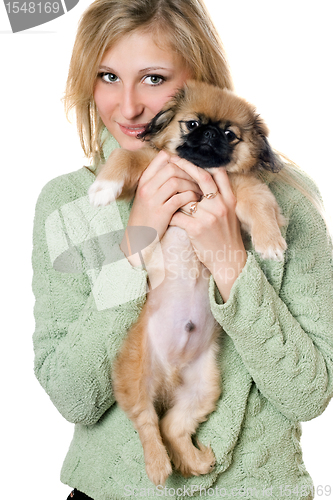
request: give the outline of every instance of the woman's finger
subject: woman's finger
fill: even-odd
[[[173,177],[168,179],[157,191],[155,197],[156,201],[160,204],[164,203],[177,194],[184,192],[190,191],[195,193],[195,200],[200,200],[202,195],[200,189],[196,183],[192,180],[177,178]]]
[[[212,174],[214,180],[218,188],[218,189],[222,196],[224,203],[228,206],[234,206],[236,199],[231,187],[228,175],[225,169],[221,168],[216,168]]]
[[[198,194],[196,192],[192,191],[185,191],[176,194],[170,198],[166,201],[165,205],[174,213],[179,209],[185,205],[191,204],[198,201],[200,198]]]
[[[169,226],[176,226],[180,228],[188,231],[189,227],[190,221],[186,220],[186,215],[182,214],[180,211],[176,211],[173,215],[170,221]]]
[[[177,176],[177,175],[187,179],[192,180],[191,176],[183,170],[173,164],[170,160],[170,155],[166,152],[162,150],[157,155],[151,162],[143,173],[141,177],[141,183],[146,183],[154,179],[158,176],[162,175],[160,185],[171,176]],[[156,178],[159,179],[159,177]]]
[[[170,160],[170,155],[164,151],[160,151],[152,161],[143,173],[141,177],[141,181],[143,182],[147,182],[155,176],[157,172],[164,168],[169,162]]]
[[[201,189],[204,194],[215,193],[218,189],[218,188],[211,174],[202,168],[198,167],[186,160],[181,158],[172,156],[170,160],[171,162],[176,164],[180,168],[189,174],[197,183]]]
[[[185,172],[177,166],[171,163],[169,163],[157,171],[151,179],[147,181],[144,179],[140,181],[139,188],[140,196],[151,198],[154,197],[157,202],[161,204],[165,203],[170,197],[181,191],[192,191],[197,192],[201,197],[202,193],[196,182]]]

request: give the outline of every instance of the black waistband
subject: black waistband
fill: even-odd
[[[70,494],[67,499],[68,500],[73,500],[71,499],[78,500],[93,500],[92,498],[87,496],[87,495],[81,492],[76,489],[74,489]]]

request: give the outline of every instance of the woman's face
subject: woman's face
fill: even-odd
[[[94,98],[100,117],[109,131],[122,147],[129,150],[135,150],[140,148],[145,144],[136,136],[142,132],[147,123],[161,110],[163,106],[175,93],[191,75],[182,58],[170,50],[163,50],[154,43],[154,38],[151,34],[139,33],[134,33],[122,38],[117,44],[103,55],[94,92]]]

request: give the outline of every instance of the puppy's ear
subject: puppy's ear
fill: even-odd
[[[258,141],[258,164],[259,168],[263,168],[274,173],[278,173],[283,167],[283,164],[271,147],[268,141],[267,137],[269,132],[267,126],[263,120],[257,115],[254,124],[254,129],[256,133]]]
[[[149,122],[145,128],[144,132],[138,135],[139,138],[145,140],[149,140],[156,136],[160,132],[166,128],[172,120],[175,115],[175,107],[170,107],[166,109],[163,109]]]
[[[184,99],[185,93],[184,88],[179,90],[173,97],[151,121],[147,125],[144,132],[137,136],[141,139],[146,140],[153,139],[157,134],[165,129],[170,123],[174,117],[176,113],[180,103]]]

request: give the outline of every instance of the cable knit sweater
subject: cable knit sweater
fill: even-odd
[[[305,196],[290,186],[278,190],[275,184],[270,185],[288,222],[283,231],[288,244],[284,262],[261,260],[247,241],[248,258],[245,267],[233,286],[229,300],[224,304],[212,278],[209,290],[211,309],[221,328],[221,347],[219,357],[222,385],[222,394],[215,411],[198,429],[198,438],[213,448],[216,458],[216,468],[208,475],[185,479],[176,472],[169,477],[164,488],[155,488],[146,476],[141,442],[131,422],[114,401],[110,377],[112,364],[128,329],[137,320],[146,297],[147,271],[131,266],[118,247],[132,205],[121,201],[96,210],[89,205],[87,192],[95,176],[85,167],[75,172],[56,178],[45,186],[38,200],[35,214],[33,260],[36,328],[34,338],[36,376],[61,414],[75,425],[74,436],[61,471],[62,482],[84,492],[95,500],[164,496],[180,499],[189,496],[208,496],[212,498],[274,498],[309,499],[313,497],[311,479],[303,463],[300,442],[301,428],[299,422],[311,419],[322,413],[333,394],[333,287],[331,243],[321,216]],[[116,145],[110,136],[105,145],[106,157]],[[311,181],[303,177],[310,190],[315,189]]]

